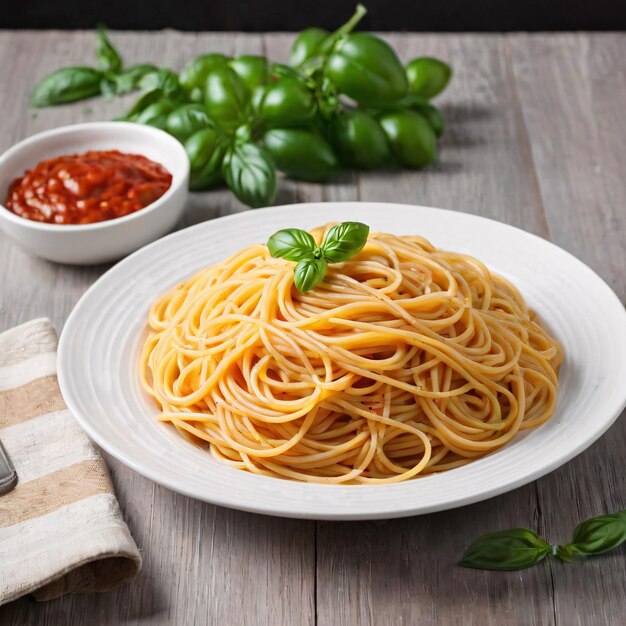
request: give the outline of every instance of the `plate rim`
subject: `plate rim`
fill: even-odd
[[[299,212],[321,206],[348,207],[362,205],[374,206],[394,210],[425,210],[445,213],[450,217],[462,215],[480,221],[486,220],[548,246],[588,271],[623,313],[624,325],[626,329],[626,310],[617,295],[603,278],[577,257],[549,240],[512,225],[495,219],[461,211],[411,204],[362,201],[328,201],[324,202],[296,203],[236,213],[207,220],[171,233],[137,250],[111,267],[95,281],[81,296],[63,325],[57,349],[57,377],[63,398],[73,416],[94,442],[117,460],[146,478],[177,493],[218,506],[255,513],[295,519],[339,520],[368,520],[401,518],[457,508],[489,499],[516,489],[550,473],[571,460],[595,443],[616,421],[626,406],[626,388],[622,399],[618,400],[610,415],[592,435],[577,445],[560,451],[554,460],[519,475],[516,479],[484,490],[479,494],[472,493],[447,501],[424,506],[399,506],[392,510],[348,514],[320,513],[292,510],[265,503],[260,499],[258,504],[243,504],[235,497],[208,496],[184,485],[162,473],[156,472],[126,454],[99,432],[90,419],[85,417],[73,401],[71,389],[64,366],[65,356],[71,352],[71,329],[80,315],[82,306],[110,273],[133,263],[135,258],[160,245],[164,242],[186,237],[188,232],[208,227],[212,224],[245,219],[245,215],[256,214],[280,213],[296,208]],[[350,485],[353,490],[368,489],[369,485]],[[337,485],[321,485],[313,483],[316,487],[334,489]]]

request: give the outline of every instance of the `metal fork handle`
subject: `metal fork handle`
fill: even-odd
[[[0,496],[12,490],[17,482],[17,474],[0,440]]]

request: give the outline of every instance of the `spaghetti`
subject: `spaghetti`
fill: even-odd
[[[141,355],[141,382],[162,411],[160,419],[171,424],[192,441],[207,445],[216,460],[256,474],[320,483],[376,484],[398,482],[417,476],[459,467],[502,447],[523,430],[539,426],[551,417],[556,404],[558,367],[563,357],[559,345],[537,322],[516,288],[470,256],[439,250],[421,237],[374,233],[360,253],[346,262],[330,265],[323,282],[305,295],[293,288],[294,263],[271,257],[266,245],[252,245],[177,286],[154,303],[149,314],[150,332]],[[311,231],[318,244],[330,226]]]

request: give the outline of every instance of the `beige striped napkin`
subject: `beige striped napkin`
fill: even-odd
[[[141,557],[121,513],[106,467],[97,448],[80,428],[64,404],[56,379],[56,334],[49,320],[38,319],[0,334],[0,439],[18,474],[18,483],[12,491],[0,497],[0,605],[32,592],[37,600],[47,600],[72,592],[106,591],[134,577],[141,568]]]

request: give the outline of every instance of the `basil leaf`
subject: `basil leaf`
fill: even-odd
[[[344,222],[332,227],[329,231],[321,247],[323,252],[324,258],[329,262],[341,262],[350,258],[359,252],[365,246],[369,232],[369,226],[358,222]]]
[[[184,144],[190,163],[190,182],[189,186],[191,190],[204,190],[209,188],[222,180],[222,164],[227,145],[226,139],[214,126],[197,131],[188,138]]]
[[[102,72],[93,68],[80,66],[73,66],[59,69],[46,76],[37,84],[32,93],[30,100],[31,105],[38,108],[72,102],[89,98],[100,94],[100,86],[103,76]]]
[[[156,66],[148,64],[139,64],[127,68],[111,78],[115,85],[115,91],[116,95],[119,95],[131,92],[139,88],[139,83],[146,74],[157,71]]]
[[[164,93],[159,89],[154,89],[143,94],[124,115],[115,118],[116,121],[135,121],[138,115],[150,106],[164,99]]]
[[[612,550],[626,541],[626,510],[613,514],[598,516],[583,522],[575,528],[571,542],[558,548],[556,555],[563,560],[570,561],[574,554],[589,555],[600,554]]]
[[[102,78],[100,85],[100,94],[109,99],[117,95],[117,91],[115,79],[115,76],[106,76]]]
[[[104,28],[99,26],[97,35],[98,39],[96,47],[96,56],[99,66],[103,71],[117,73],[123,68],[123,62],[121,56],[109,39]]]
[[[180,141],[184,141],[197,131],[208,128],[213,128],[214,125],[200,104],[187,104],[178,107],[168,116],[165,129]]]
[[[256,208],[270,204],[274,200],[277,190],[277,184],[274,166],[265,150],[253,143],[244,143],[232,146],[225,156],[222,167],[225,180],[227,184],[239,200],[251,207]]]
[[[316,246],[314,238],[306,231],[298,229],[283,229],[273,234],[269,239],[267,243],[271,256],[277,258],[284,258],[291,261],[297,262],[306,257],[311,257]]]
[[[294,283],[297,289],[302,293],[308,292],[321,282],[326,273],[327,267],[327,262],[321,258],[304,258],[297,263],[294,274]]]
[[[534,532],[528,529],[519,528],[508,530],[500,531],[484,535],[470,545],[460,561],[460,565],[471,568],[493,570],[516,570],[529,567],[541,561],[551,550],[551,546]]]
[[[141,77],[138,84],[141,89],[150,90],[160,89],[165,96],[177,98],[183,95],[183,90],[178,79],[178,75],[166,68],[160,68],[145,74]]]
[[[149,125],[160,129],[165,130],[168,116],[175,108],[175,104],[165,98],[148,106],[140,113],[133,118],[133,122],[140,124]]]

